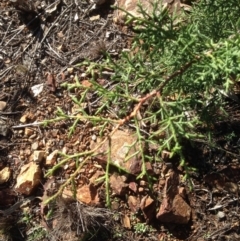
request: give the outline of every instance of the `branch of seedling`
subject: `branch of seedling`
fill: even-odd
[[[84,164],[86,164],[90,157],[94,156],[97,150],[99,150],[103,144],[107,141],[109,141],[112,135],[122,126],[128,122],[132,119],[136,117],[141,107],[144,103],[150,99],[155,97],[156,96],[160,96],[165,86],[174,78],[182,74],[194,63],[201,58],[197,56],[195,59],[187,63],[178,70],[176,71],[172,74],[166,77],[164,77],[164,81],[160,85],[159,87],[143,97],[138,99],[138,103],[137,104],[129,115],[124,118],[117,121],[115,119],[114,123],[118,123],[117,124],[114,128],[96,147],[90,151],[75,154],[70,156],[66,156],[60,163],[55,166],[50,170],[48,172],[45,176],[47,177],[53,175],[54,172],[65,163],[71,159],[78,159],[81,157],[85,156],[84,160],[82,160],[80,164],[77,165],[77,168],[73,174],[67,179],[65,183],[61,185],[57,193],[56,193],[44,202],[47,204],[52,201],[58,196],[61,195],[65,187],[72,182],[77,175]],[[108,158],[109,160],[109,155],[110,151],[108,151]],[[108,183],[105,184],[108,186]],[[109,165],[109,161],[108,159],[108,163]],[[107,177],[106,180],[108,180]],[[108,194],[107,197],[109,197]]]
[[[187,63],[178,70],[176,71],[172,74],[166,77],[164,77],[164,80],[157,89],[154,90],[150,93],[143,97],[138,99],[138,104],[135,106],[133,111],[128,116],[123,119],[121,119],[116,127],[117,129],[121,126],[123,125],[137,115],[138,112],[143,104],[148,100],[156,96],[160,96],[161,93],[166,85],[174,78],[182,74],[194,63],[201,58],[198,56],[196,56],[195,59]]]

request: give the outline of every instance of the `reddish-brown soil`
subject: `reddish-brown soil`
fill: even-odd
[[[72,113],[74,106],[71,99],[71,92],[60,86],[62,82],[74,83],[74,75],[83,76],[81,80],[83,84],[88,85],[85,67],[78,67],[74,65],[86,59],[100,63],[104,57],[102,53],[106,50],[116,59],[123,48],[129,48],[133,34],[128,27],[115,24],[113,20],[113,10],[110,6],[114,2],[108,2],[92,10],[89,2],[69,0],[64,0],[55,5],[58,1],[48,1],[41,7],[44,1],[31,5],[14,7],[9,0],[1,0],[0,7],[0,100],[8,104],[0,113],[0,171],[9,166],[11,176],[7,181],[0,183],[0,222],[1,240],[72,240],[144,240],[148,241],[179,240],[197,241],[210,240],[240,240],[238,199],[240,178],[239,153],[240,138],[239,104],[227,99],[229,117],[212,127],[214,141],[217,145],[210,145],[199,140],[192,143],[186,142],[184,147],[189,167],[195,168],[188,170],[188,180],[181,179],[187,173],[180,167],[177,159],[159,163],[152,163],[150,176],[155,177],[151,181],[145,178],[137,179],[135,174],[129,175],[122,173],[115,167],[110,167],[110,197],[111,209],[106,209],[105,183],[101,182],[97,185],[90,185],[92,179],[100,177],[105,173],[106,163],[100,158],[93,158],[84,165],[77,177],[80,193],[89,192],[94,196],[88,204],[64,200],[60,197],[52,206],[43,204],[43,199],[56,193],[61,185],[76,169],[75,161],[71,160],[54,173],[54,179],[42,178],[41,183],[30,195],[23,195],[14,188],[22,166],[32,161],[33,150],[42,150],[49,154],[54,151],[67,149],[69,155],[89,150],[99,130],[87,121],[78,124],[72,136],[68,138],[70,121],[58,121],[45,126],[32,124],[56,118],[56,107],[60,107],[65,113]],[[164,197],[164,188],[171,173],[176,173],[180,178],[176,185],[185,192],[184,199],[191,209],[190,221],[185,224],[160,222],[156,217],[162,203],[173,201]],[[39,164],[44,175],[57,163],[53,162],[48,165]],[[43,91],[35,97],[32,88],[38,84],[43,84]],[[37,236],[36,230],[46,230],[49,235]],[[47,215],[48,210],[54,210],[53,218],[48,220]],[[83,90],[79,89],[75,94],[80,96]],[[88,96],[90,101],[94,96]],[[51,3],[53,7],[47,8]]]

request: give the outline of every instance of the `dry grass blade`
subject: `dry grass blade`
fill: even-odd
[[[58,197],[56,200],[52,222],[52,231],[50,231],[50,235],[52,239],[58,241],[63,240],[67,238],[73,240],[78,240],[79,237],[83,237],[85,235],[90,231],[91,231],[103,228],[108,230],[113,222],[111,218],[114,214],[109,210],[104,208],[94,207],[88,206],[78,201],[75,201],[70,203],[63,200],[62,198]]]

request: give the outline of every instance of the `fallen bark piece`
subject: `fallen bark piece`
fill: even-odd
[[[30,162],[22,167],[20,173],[17,178],[17,182],[15,186],[15,190],[20,193],[26,195],[30,195],[33,191],[40,183],[40,181],[42,177],[42,171],[40,167],[34,162]]]

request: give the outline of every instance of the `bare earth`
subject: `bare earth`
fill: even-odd
[[[94,7],[93,3],[72,0],[52,1],[37,1],[33,4],[15,6],[10,0],[1,0],[0,6],[0,170],[0,240],[117,240],[144,240],[148,241],[179,240],[197,241],[212,240],[240,240],[238,197],[239,193],[240,171],[239,163],[240,105],[228,99],[229,118],[213,127],[217,148],[202,142],[186,143],[185,150],[189,166],[194,167],[197,171],[189,170],[189,178],[186,182],[182,178],[185,172],[179,165],[178,160],[169,160],[163,155],[163,162],[149,163],[149,172],[154,178],[151,182],[144,177],[136,179],[140,163],[133,159],[130,166],[124,166],[131,174],[121,173],[115,165],[110,166],[110,194],[111,209],[106,208],[105,182],[94,182],[106,172],[106,157],[93,158],[86,163],[76,177],[78,182],[77,193],[78,202],[71,200],[71,188],[66,189],[63,196],[59,197],[54,204],[45,204],[44,200],[56,193],[63,182],[68,179],[76,170],[75,162],[70,160],[50,177],[44,177],[48,170],[61,160],[58,151],[72,154],[93,149],[98,140],[99,129],[88,122],[79,123],[72,137],[68,137],[70,122],[59,121],[45,126],[32,124],[56,118],[56,108],[60,107],[65,113],[72,114],[74,107],[71,97],[72,92],[60,86],[62,82],[74,83],[74,76],[78,76],[83,86],[89,85],[86,66],[75,66],[87,59],[100,64],[104,59],[103,52],[107,51],[114,59],[118,59],[119,55],[123,49],[129,49],[134,34],[130,27],[114,22],[114,11],[110,6],[115,2],[108,2]],[[127,127],[116,133],[112,156],[116,159],[126,142],[130,145],[135,141]],[[25,172],[31,168],[32,179],[39,180],[34,187],[18,186],[19,176],[24,174],[22,169],[29,164]],[[86,104],[89,112],[93,111],[96,100],[94,93]],[[106,78],[99,78],[99,83],[106,84],[110,77],[106,73]],[[53,218],[48,218],[48,210],[54,210]],[[44,155],[43,159],[33,156],[42,154],[36,151],[42,151]],[[80,97],[84,89],[73,94]],[[51,234],[47,238],[45,231]],[[150,153],[155,151],[153,146]]]

